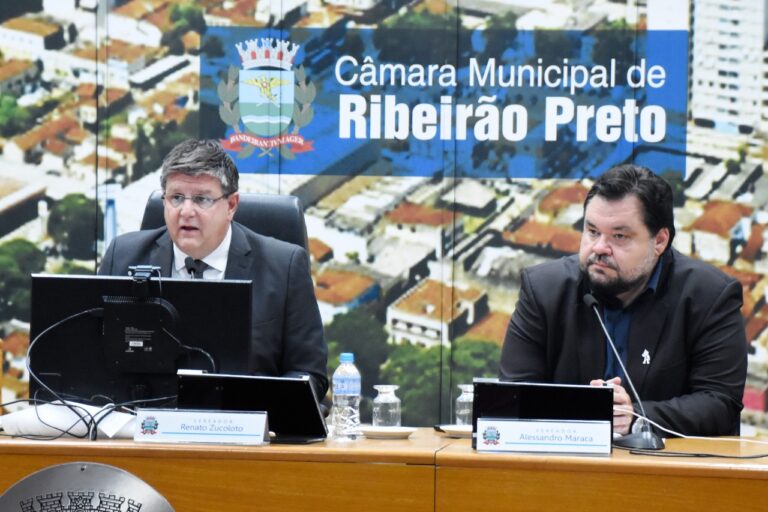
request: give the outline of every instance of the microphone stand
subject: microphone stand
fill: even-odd
[[[641,432],[629,434],[613,440],[615,446],[631,449],[659,450],[664,448],[664,442],[662,438],[653,432],[652,427],[642,417],[636,421],[642,421]],[[637,401],[643,417],[647,417],[642,401],[634,386],[627,370],[603,321],[597,306],[598,302],[593,295],[588,293],[583,298],[584,304],[593,310],[606,337],[613,352],[623,371],[630,388]]]

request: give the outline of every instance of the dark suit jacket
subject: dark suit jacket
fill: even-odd
[[[663,426],[687,435],[715,435],[738,434],[746,372],[747,343],[741,314],[742,290],[739,282],[709,265],[689,258],[673,250],[664,257],[657,292],[641,296],[636,303],[630,328],[626,366],[650,418]],[[578,265],[576,255],[524,269],[518,303],[510,322],[502,351],[500,370],[502,378],[526,381],[583,384],[602,376],[605,364],[606,342],[595,314],[583,302],[583,296],[590,291]],[[642,353],[647,349],[651,357],[650,364],[643,364]]]
[[[328,388],[328,380],[326,375],[327,347],[323,337],[323,330],[310,273],[308,254],[301,247],[257,234],[233,221],[231,242],[224,279],[252,279],[252,342],[251,367],[254,374],[277,376],[295,376],[309,373],[318,398],[323,398]],[[173,253],[171,238],[166,228],[128,233],[115,238],[107,250],[99,269],[99,275],[127,275],[129,266],[141,264],[159,265],[163,276],[171,276]]]

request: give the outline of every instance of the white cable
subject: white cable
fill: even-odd
[[[641,414],[633,410],[626,409],[621,407],[614,407],[614,410],[617,410],[621,412],[628,412],[640,419],[649,423],[655,427],[667,433],[681,438],[688,439],[711,441],[743,442],[762,445],[768,445],[768,441],[760,441],[755,439],[743,438],[734,438],[714,437],[696,436],[686,435],[667,428],[660,425],[656,422]]]

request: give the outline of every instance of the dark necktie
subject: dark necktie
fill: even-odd
[[[194,259],[188,256],[185,260],[185,266],[190,275],[194,279],[203,279],[203,272],[210,266],[203,261],[198,259]]]

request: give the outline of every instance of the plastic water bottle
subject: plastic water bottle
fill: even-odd
[[[332,376],[333,398],[332,423],[332,436],[338,440],[355,440],[359,434],[360,418],[361,380],[360,374],[354,363],[354,353],[341,353],[340,358],[340,364]]]

